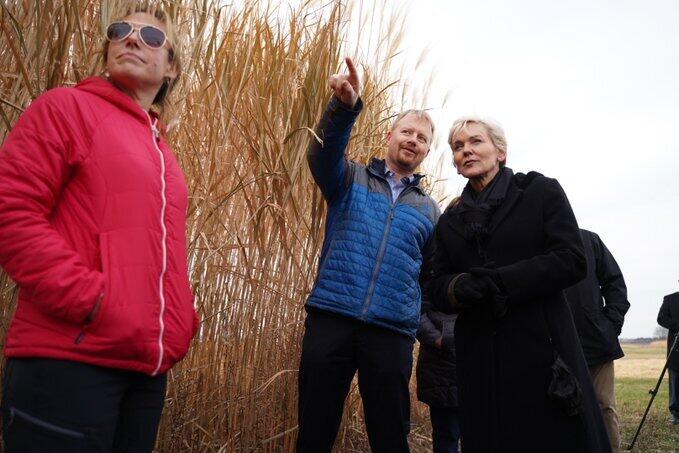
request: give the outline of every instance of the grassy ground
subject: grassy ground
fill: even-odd
[[[648,391],[654,388],[664,364],[665,350],[665,342],[657,342],[649,345],[634,345],[628,344],[622,345],[626,355],[623,359],[616,362],[616,393],[621,425],[621,432],[624,448],[628,447],[640,422],[651,396]],[[638,452],[679,452],[679,426],[674,426],[669,423],[667,375],[666,376],[654,401],[634,450]]]

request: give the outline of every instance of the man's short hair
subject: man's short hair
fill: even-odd
[[[435,126],[433,121],[431,117],[426,110],[412,109],[407,110],[403,111],[396,116],[393,122],[391,127],[391,131],[395,130],[396,127],[399,121],[403,119],[407,115],[411,114],[420,119],[428,121],[431,126],[432,138],[432,142],[434,136]]]

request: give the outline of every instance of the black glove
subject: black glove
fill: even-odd
[[[474,306],[479,306],[492,301],[494,296],[499,293],[499,288],[490,277],[464,273],[459,275],[451,281],[451,287],[448,291],[452,304],[461,308],[466,308]]]
[[[507,312],[507,297],[505,293],[505,288],[503,284],[498,271],[491,267],[475,267],[470,269],[471,275],[481,278],[483,277],[491,279],[498,289],[491,302],[492,311],[495,318],[502,318]]]
[[[505,286],[502,283],[499,273],[496,269],[489,267],[473,267],[468,271],[472,276],[481,277],[487,277],[491,279],[501,293]]]

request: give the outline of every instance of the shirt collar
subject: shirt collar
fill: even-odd
[[[396,173],[391,170],[385,160],[384,171],[384,176],[387,178],[395,179],[396,175]],[[412,183],[415,177],[414,174],[412,174],[408,176],[401,179],[401,180],[404,184],[411,183]]]

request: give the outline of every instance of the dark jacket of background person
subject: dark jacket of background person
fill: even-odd
[[[679,332],[679,292],[675,292],[675,293],[665,296],[659,312],[657,320],[658,324],[665,328],[669,329],[667,340],[668,346],[668,352],[674,340],[674,338]],[[668,366],[669,369],[673,371],[679,372],[679,352],[675,351],[670,358]]]
[[[455,334],[463,447],[466,453],[494,451],[607,452],[610,446],[579,341],[563,291],[585,276],[586,264],[576,220],[566,197],[557,181],[535,173],[513,175],[503,202],[492,214],[489,225],[489,235],[483,246],[486,256],[482,257],[480,247],[469,239],[465,224],[451,207],[440,218],[435,234],[434,276],[430,288],[432,302],[442,311],[453,311],[447,292],[449,284],[456,275],[467,272],[473,267],[487,265],[486,259],[494,262],[507,298],[507,313],[496,319],[488,306],[461,312],[457,320]],[[582,388],[583,396],[579,415],[569,416],[547,395],[555,349],[570,368]]]
[[[588,265],[587,276],[577,284],[567,289],[566,294],[586,359],[589,367],[621,358],[624,354],[617,339],[623,326],[624,317],[630,306],[627,297],[627,290],[622,273],[614,258],[597,234],[582,229],[580,230]]]
[[[417,338],[420,344],[416,370],[417,384],[417,396],[419,400],[430,406],[443,407],[458,407],[455,348],[454,339],[454,330],[457,314],[447,314],[434,310],[426,298],[423,301],[423,308]],[[435,342],[441,337],[443,346],[438,347]]]

